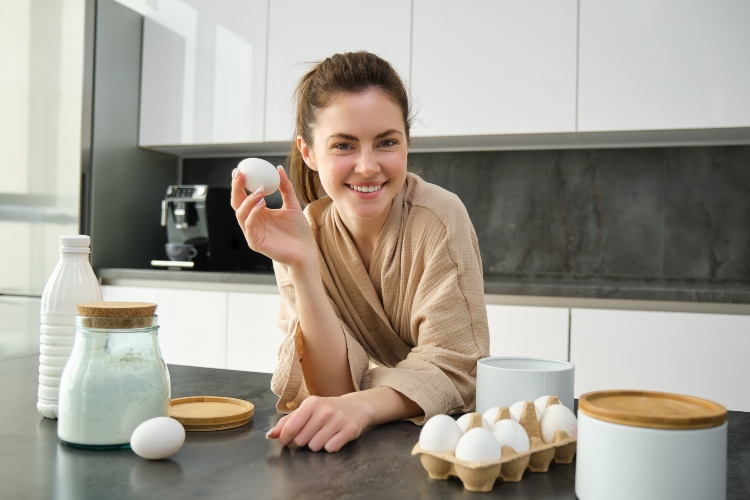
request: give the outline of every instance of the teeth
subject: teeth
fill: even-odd
[[[381,189],[382,185],[381,183],[380,185],[372,186],[359,186],[349,185],[350,188],[356,191],[367,193],[375,192]]]

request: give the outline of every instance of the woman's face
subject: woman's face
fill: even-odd
[[[344,222],[350,229],[352,224],[380,229],[388,215],[391,203],[405,182],[408,149],[401,109],[379,89],[374,88],[358,93],[343,93],[337,96],[325,107],[318,110],[314,127],[312,149],[298,136],[298,146],[307,165],[318,172],[324,191],[334,200]]]

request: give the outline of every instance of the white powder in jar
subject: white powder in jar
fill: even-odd
[[[90,357],[87,361],[68,364],[62,378],[59,404],[61,409],[58,424],[58,437],[65,442],[84,445],[113,445],[129,443],[132,434],[136,427],[146,420],[161,416],[167,416],[170,398],[169,382],[164,367],[158,358],[126,354],[114,357]]]

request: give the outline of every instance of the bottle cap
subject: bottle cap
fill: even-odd
[[[90,236],[86,235],[59,235],[59,242],[60,246],[65,247],[90,247]]]

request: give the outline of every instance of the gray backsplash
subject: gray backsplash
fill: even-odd
[[[650,148],[438,153],[410,154],[409,165],[426,179],[457,194],[466,206],[478,236],[486,276],[519,280],[594,281],[619,281],[646,284],[678,283],[750,285],[750,146],[731,147]],[[240,158],[184,160],[184,182],[229,186],[230,173]],[[268,157],[274,164],[283,163],[283,157]]]

